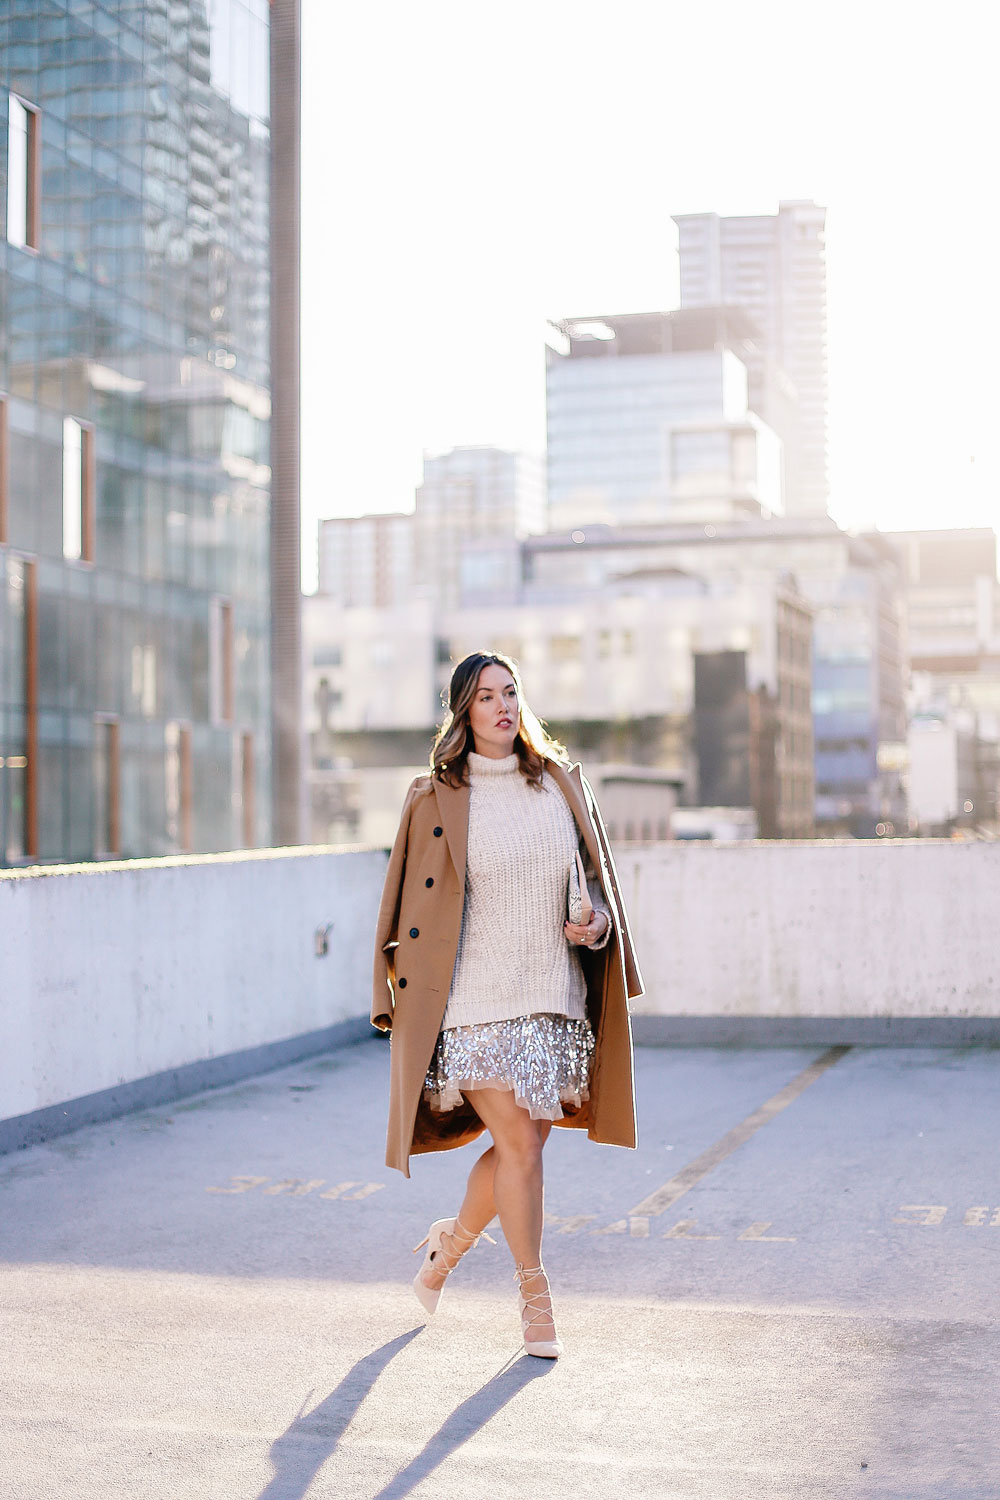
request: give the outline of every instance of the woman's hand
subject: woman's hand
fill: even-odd
[[[564,922],[564,933],[569,943],[581,946],[591,946],[603,937],[609,925],[609,919],[604,913],[594,910],[591,916],[590,922],[586,925],[574,924],[568,921]]]

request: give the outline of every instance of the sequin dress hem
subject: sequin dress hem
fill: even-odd
[[[460,1105],[465,1091],[490,1088],[512,1092],[518,1105],[527,1109],[532,1119],[557,1120],[564,1117],[563,1105],[579,1108],[589,1097],[589,1069],[595,1043],[589,1022],[557,1014],[539,1013],[503,1020],[442,1029],[425,1079],[424,1096],[432,1109],[442,1114]]]

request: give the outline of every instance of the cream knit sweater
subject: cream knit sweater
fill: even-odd
[[[580,841],[575,819],[557,783],[545,772],[541,790],[532,787],[520,772],[517,754],[497,760],[471,752],[468,756],[470,791],[466,879],[462,927],[442,1028],[509,1019],[532,1013],[555,1013],[582,1020],[585,1014],[585,983],[576,948],[564,936],[569,868]],[[595,908],[609,920],[602,947],[610,932],[610,917],[597,880],[588,861],[588,885]]]

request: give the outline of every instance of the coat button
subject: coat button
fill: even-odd
[[[425,882],[426,888],[430,888],[434,886],[434,881],[433,877],[428,877]]]
[[[419,938],[419,928],[414,927],[409,930],[409,936],[413,939]]]
[[[398,987],[402,989],[407,986],[407,980],[404,976],[398,980]]]
[[[433,836],[438,837],[442,836],[443,832],[443,828],[440,826],[438,826],[433,829]]]

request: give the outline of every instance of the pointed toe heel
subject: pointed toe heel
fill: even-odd
[[[554,1319],[547,1276],[542,1266],[527,1269],[518,1264],[514,1275],[519,1284],[519,1298],[521,1317],[523,1345],[526,1353],[539,1358],[558,1359],[564,1351],[561,1341],[556,1337],[546,1340],[528,1338],[531,1330],[541,1319],[550,1322],[555,1333]],[[523,1290],[523,1283],[539,1277],[544,1280],[544,1288],[526,1296]],[[547,1300],[548,1306],[537,1306],[541,1300]]]
[[[446,1276],[455,1269],[464,1254],[478,1243],[481,1237],[496,1243],[486,1233],[470,1234],[461,1224],[458,1217],[434,1221],[423,1241],[413,1248],[413,1254],[426,1247],[424,1259],[412,1283],[413,1290],[429,1316],[435,1316],[444,1287],[432,1288],[426,1285],[422,1278],[428,1270],[443,1272]],[[443,1235],[448,1235],[451,1241],[451,1248],[442,1245]]]

